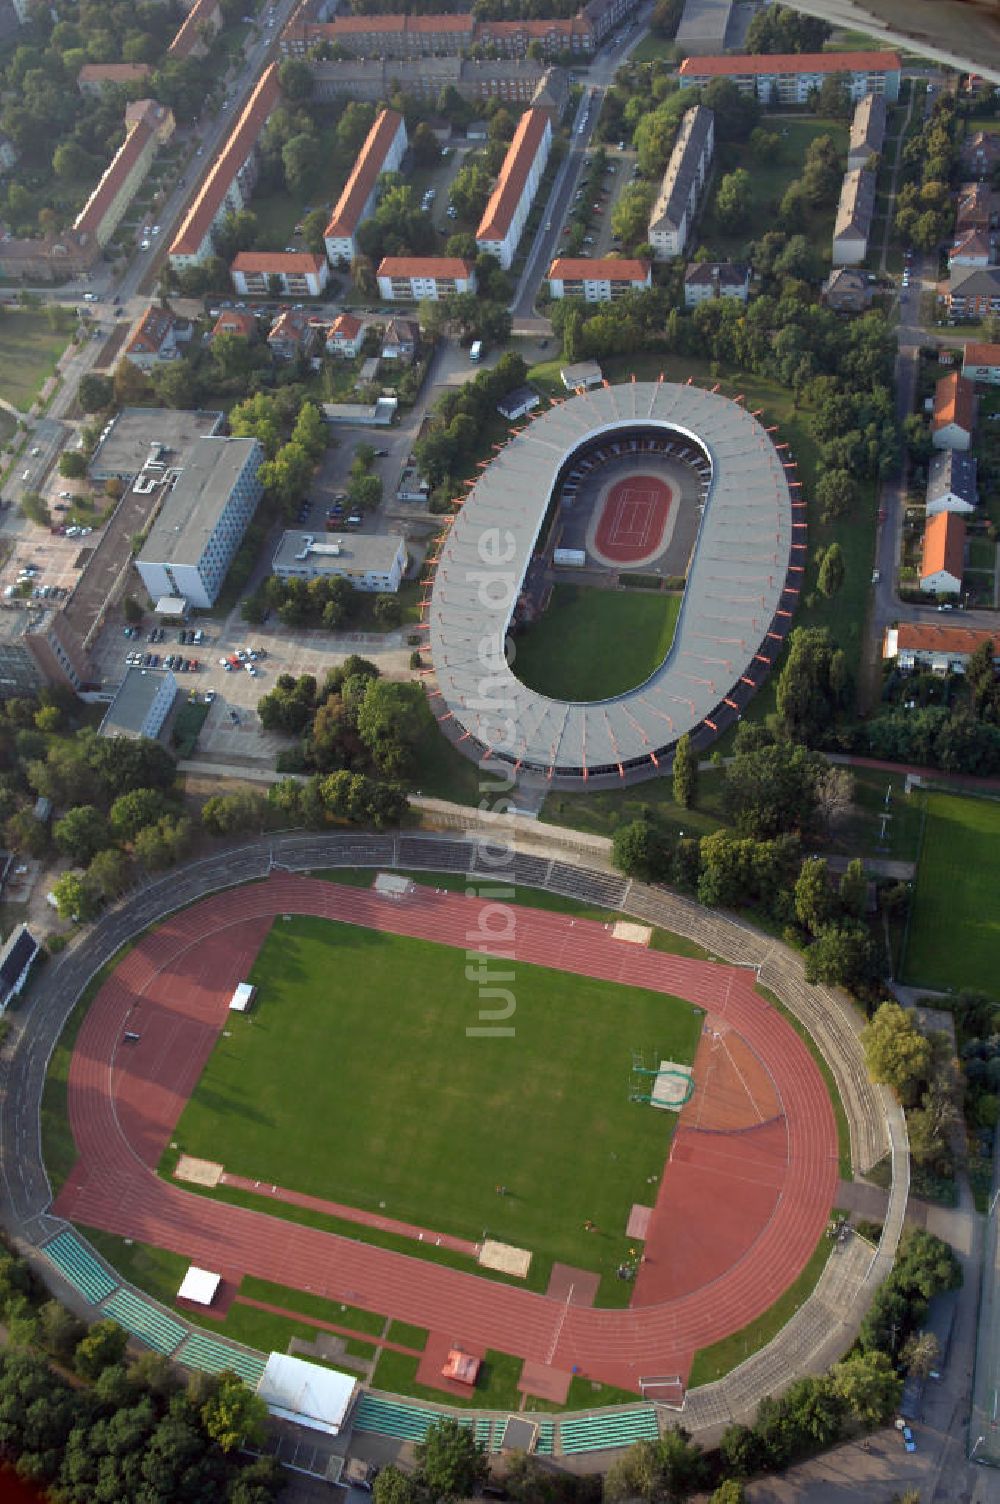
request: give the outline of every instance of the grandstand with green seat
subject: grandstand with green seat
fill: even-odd
[[[560,1421],[560,1442],[563,1455],[626,1447],[640,1440],[657,1440],[660,1434],[655,1410],[651,1405],[635,1409]]]
[[[72,1231],[63,1231],[45,1245],[43,1251],[69,1284],[93,1304],[98,1304],[109,1296],[118,1288],[119,1282]]]
[[[129,1289],[122,1286],[103,1306],[101,1315],[112,1318],[128,1331],[162,1354],[170,1356],[188,1333],[187,1327]]]
[[[266,1361],[262,1355],[221,1341],[202,1331],[193,1331],[175,1355],[176,1360],[188,1367],[211,1373],[218,1373],[226,1369],[236,1372],[251,1388],[256,1388],[266,1366]]]

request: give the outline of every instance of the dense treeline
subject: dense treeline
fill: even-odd
[[[271,1458],[244,1462],[238,1449],[261,1440],[266,1411],[262,1401],[233,1373],[191,1375],[186,1388],[166,1359],[153,1351],[128,1359],[128,1334],[113,1321],[100,1321],[88,1327],[48,1294],[24,1260],[0,1249],[0,1311],[8,1331],[8,1345],[0,1355],[0,1458],[63,1504],[92,1504],[96,1500],[142,1500],[146,1504],[270,1504],[284,1488],[284,1473]],[[50,1367],[44,1353],[75,1377],[75,1383]]]

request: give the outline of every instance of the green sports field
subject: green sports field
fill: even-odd
[[[533,1287],[553,1259],[611,1274],[627,1250],[625,1226],[633,1202],[652,1203],[676,1118],[628,1100],[633,1048],[652,1060],[693,1061],[703,1014],[688,1002],[518,963],[514,968],[513,1038],[466,1037],[479,1022],[478,983],[467,979],[464,950],[312,918],[276,921],[251,973],[260,993],[250,1016],[230,1017],[174,1135],[182,1151],[223,1162],[226,1170],[476,1240],[487,1234],[534,1251]]]
[[[514,672],[523,683],[535,691],[559,699],[579,701],[598,700],[620,694],[641,684],[663,661],[672,643],[682,596],[638,589],[608,590],[557,583],[546,612],[515,640]]]
[[[1000,801],[928,793],[925,829],[903,970],[905,982],[940,989],[972,988],[1000,995]]]

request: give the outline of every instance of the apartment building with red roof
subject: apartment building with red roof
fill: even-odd
[[[377,272],[380,297],[387,300],[437,301],[456,293],[474,292],[477,288],[474,264],[458,257],[431,256],[427,257],[386,257],[380,262]]]
[[[651,263],[640,259],[611,257],[602,259],[559,257],[551,263],[548,273],[550,295],[556,299],[570,297],[581,298],[588,302],[614,301],[632,291],[642,291],[651,287]]]
[[[902,622],[885,630],[883,642],[883,659],[897,661],[900,668],[909,669],[920,667],[942,675],[949,672],[963,672],[970,656],[985,642],[991,643],[995,665],[1000,665],[1000,631],[916,622]]]
[[[90,63],[82,66],[77,75],[77,86],[81,94],[94,96],[101,93],[106,87],[113,86],[124,87],[145,82],[152,74],[152,67],[145,63]]]
[[[168,50],[168,56],[175,59],[199,58],[207,53],[212,39],[223,26],[223,18],[219,0],[196,0],[175,35]]]
[[[371,216],[377,202],[381,174],[397,170],[407,145],[407,133],[402,115],[393,110],[383,109],[374,122],[359,152],[355,165],[333,210],[324,237],[327,254],[331,264],[354,261],[356,253],[355,234],[360,223]]]
[[[981,382],[989,384],[1000,384],[1000,344],[969,341],[964,347],[963,366],[963,374],[968,381]]]
[[[329,279],[329,266],[325,257],[309,252],[242,251],[236,256],[229,269],[235,291],[242,295],[265,296],[272,295],[276,287],[283,295],[316,297],[321,294]]]
[[[548,110],[531,108],[522,115],[476,233],[478,250],[494,255],[504,270],[509,269],[547,161],[552,142],[552,123]]]
[[[255,315],[248,311],[236,309],[222,310],[211,332],[210,337],[212,341],[224,335],[229,335],[252,340],[256,338],[259,331]]]
[[[277,63],[271,63],[265,70],[249,97],[220,153],[216,156],[192,201],[169,251],[170,264],[177,269],[201,264],[214,253],[213,233],[228,213],[240,211],[248,202],[257,178],[256,147],[261,131],[280,97]]]
[[[175,130],[174,117],[171,110],[148,98],[126,108],[126,137],[74,222],[73,231],[86,244],[95,241],[102,249],[108,244],[149,172],[159,147],[169,141]]]
[[[843,74],[851,101],[858,102],[867,94],[884,94],[890,102],[898,99],[901,77],[901,62],[897,53],[889,51],[742,55],[689,56],[682,62],[678,75],[681,88],[702,86],[717,78],[729,78],[742,93],[753,94],[765,105],[805,104],[829,75]]]

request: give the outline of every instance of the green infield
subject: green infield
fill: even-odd
[[[926,823],[902,971],[906,983],[940,989],[971,988],[998,995],[997,958],[1000,953],[1000,801],[932,793],[926,796]]]
[[[514,672],[531,689],[557,699],[581,701],[599,700],[623,693],[643,683],[663,661],[672,643],[682,597],[678,594],[607,590],[557,583],[545,614],[515,638]]]
[[[174,1133],[181,1151],[223,1162],[228,1171],[477,1241],[485,1234],[533,1251],[532,1287],[554,1258],[610,1276],[627,1253],[626,1224],[633,1202],[647,1202],[663,1170],[675,1118],[628,1100],[632,1052],[691,1063],[701,1029],[702,1011],[676,998],[523,964],[514,965],[508,986],[516,1002],[507,1037],[476,1037],[482,1002],[464,950],[316,918],[277,919],[250,975],[259,992],[252,1013],[229,1020]]]

